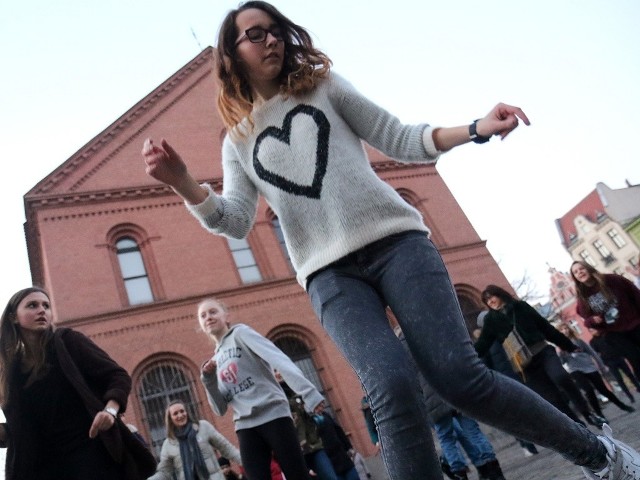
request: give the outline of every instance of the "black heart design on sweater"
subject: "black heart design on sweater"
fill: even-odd
[[[328,119],[322,111],[312,106],[300,104],[286,114],[281,128],[269,126],[257,137],[253,151],[253,164],[255,171],[259,178],[287,192],[319,200],[321,193],[323,180],[327,167],[330,126]],[[307,114],[314,120],[318,128],[316,147],[315,171],[311,185],[302,185],[266,169],[259,159],[259,151],[262,141],[268,137],[272,137],[290,146],[291,123],[297,114]]]

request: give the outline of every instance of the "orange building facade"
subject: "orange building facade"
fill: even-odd
[[[210,182],[218,192],[222,184],[220,150],[225,131],[214,108],[216,87],[212,71],[212,50],[206,49],[25,194],[25,230],[33,282],[49,290],[58,324],[84,332],[130,372],[134,382],[126,417],[159,450],[164,436],[163,414],[168,401],[180,397],[195,417],[208,419],[230,440],[237,444],[230,415],[217,418],[211,411],[199,379],[199,365],[212,354],[212,344],[199,328],[195,312],[200,300],[214,295],[226,304],[233,322],[246,323],[276,343],[323,392],[337,418],[358,450],[369,456],[373,451],[359,403],[363,393],[356,376],[316,319],[305,292],[296,281],[283,245],[277,219],[263,200],[259,205],[255,225],[245,241],[232,241],[207,233],[185,208],[178,196],[146,175],[140,153],[144,138],[166,138],[180,151],[197,181]],[[476,314],[482,309],[480,293],[488,282],[511,287],[433,165],[400,164],[368,148],[375,171],[423,214],[455,285],[469,330],[475,327]]]

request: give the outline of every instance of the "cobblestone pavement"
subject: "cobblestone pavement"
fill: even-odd
[[[496,454],[502,466],[506,480],[585,480],[582,470],[551,450],[539,448],[540,453],[531,457],[525,457],[519,444],[515,442],[497,449]],[[639,410],[632,413],[623,412],[613,405],[608,405],[602,409],[608,421],[613,431],[614,438],[623,441],[640,452],[640,408],[637,401],[634,405]],[[478,479],[475,470],[469,478],[474,480]],[[596,433],[601,431],[593,427],[589,427]],[[483,431],[489,430],[483,427]],[[628,399],[620,397],[625,401]],[[499,435],[504,436],[500,431]],[[637,394],[635,398],[640,398]]]
[[[538,447],[540,454],[529,457],[525,457],[522,449],[514,438],[490,427],[481,425],[483,432],[488,436],[496,451],[497,457],[502,467],[506,480],[585,480],[581,469],[554,452],[544,448]],[[608,420],[615,438],[621,440],[640,452],[640,400],[632,405],[639,410],[633,413],[623,412],[613,405],[607,405],[603,408],[603,412]],[[367,463],[371,468],[374,480],[388,480],[380,456],[368,458]],[[478,480],[477,472],[473,468],[469,475],[469,480]],[[596,433],[601,431],[593,427],[589,428]],[[428,479],[406,479],[410,480],[430,480]],[[640,399],[640,396],[636,394],[636,399]],[[628,402],[623,395],[622,400]]]

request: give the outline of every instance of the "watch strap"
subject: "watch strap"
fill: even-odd
[[[491,137],[482,136],[477,133],[477,124],[478,120],[474,120],[469,126],[469,136],[472,141],[477,144],[481,144],[485,143],[489,141]]]

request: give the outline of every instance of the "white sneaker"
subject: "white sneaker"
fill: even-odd
[[[527,449],[528,448],[524,448],[522,449],[525,457],[530,457],[534,455],[534,454]]]
[[[607,424],[603,424],[602,429],[605,436],[598,436],[599,440],[603,443],[607,451],[608,466],[600,472],[593,472],[583,467],[583,472],[588,479],[597,480],[640,480],[640,454],[632,448],[624,443],[613,438],[611,429]]]

